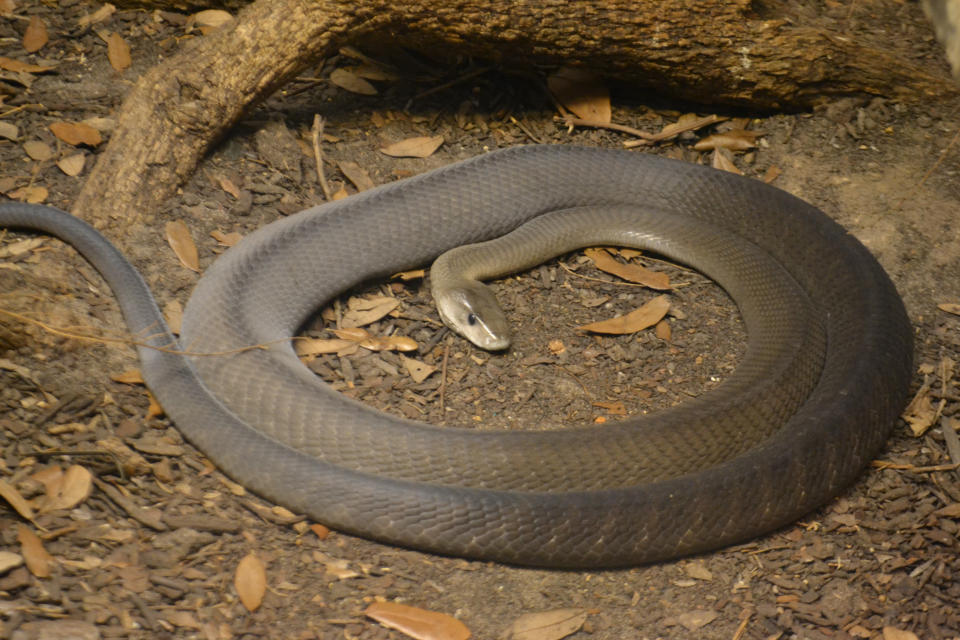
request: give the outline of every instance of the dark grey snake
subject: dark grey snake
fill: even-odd
[[[898,294],[880,266],[858,241],[812,206],[758,181],[649,155],[563,146],[534,146],[498,151],[299,213],[255,232],[217,261],[202,278],[187,306],[180,345],[187,351],[209,353],[269,342],[274,347],[226,356],[192,358],[141,347],[142,372],[150,388],[182,433],[229,475],[265,497],[340,530],[429,551],[524,564],[570,567],[630,565],[711,549],[742,541],[787,523],[816,508],[849,484],[882,446],[904,402],[912,370],[912,331]],[[572,243],[615,242],[653,248],[705,270],[730,292],[740,307],[750,337],[743,363],[719,388],[675,409],[602,427],[546,431],[491,432],[430,426],[387,416],[330,390],[298,361],[287,338],[322,304],[360,282],[424,264],[450,248],[498,237],[537,217],[529,238],[583,228],[597,231]],[[145,284],[130,264],[102,236],[77,219],[45,206],[0,204],[0,226],[32,229],[57,235],[78,249],[109,280],[132,332],[164,347],[173,342]]]

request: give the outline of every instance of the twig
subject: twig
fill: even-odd
[[[462,83],[488,72],[495,68],[492,66],[486,66],[474,70],[464,74],[454,79],[423,91],[417,94],[411,98],[407,106],[418,100]]]
[[[439,402],[441,411],[441,415],[440,419],[443,420],[445,412],[445,392],[447,377],[450,343],[450,338],[445,342],[444,349],[444,353],[441,368],[441,378],[439,390]]]
[[[325,201],[330,201],[332,197],[330,188],[325,176],[324,165],[324,156],[320,145],[322,138],[324,127],[324,120],[319,114],[315,114],[311,131],[312,133],[312,144],[315,158],[318,180],[324,193]]]
[[[612,130],[636,136],[640,138],[647,143],[652,142],[656,140],[656,135],[625,125],[590,120],[568,116],[555,118],[562,121],[570,127],[579,126]]]
[[[514,117],[510,115],[510,121],[520,128],[521,130],[537,144],[543,144],[542,140],[540,139],[531,131],[523,124]]]

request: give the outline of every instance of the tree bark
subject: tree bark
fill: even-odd
[[[74,212],[102,228],[154,211],[192,172],[203,154],[239,120],[245,110],[311,64],[350,43],[381,41],[433,53],[472,55],[505,64],[514,61],[579,64],[613,77],[692,101],[766,109],[803,108],[832,97],[852,95],[880,95],[917,100],[957,93],[948,79],[920,70],[887,52],[826,31],[796,28],[776,16],[777,6],[749,0],[595,0],[527,2],[516,0],[402,0],[257,0],[245,8],[233,23],[191,44],[141,77],[119,112],[117,129],[75,204]]]

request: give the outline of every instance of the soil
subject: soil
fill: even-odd
[[[47,578],[33,565],[0,568],[0,638],[401,638],[363,613],[375,600],[395,601],[456,616],[479,638],[500,638],[521,615],[566,608],[586,612],[570,638],[831,638],[960,638],[960,477],[943,431],[960,405],[951,363],[960,360],[960,319],[937,306],[960,301],[959,114],[955,105],[840,99],[806,114],[731,113],[613,86],[613,121],[654,132],[689,111],[747,118],[749,129],[765,132],[757,148],[733,158],[741,172],[760,179],[779,169],[773,184],[815,204],[844,225],[872,251],[898,286],[916,330],[918,417],[940,408],[921,437],[900,423],[884,452],[847,492],[801,521],[738,547],[650,566],[613,571],[547,571],[433,556],[332,532],[324,538],[304,520],[268,504],[227,480],[164,419],[150,414],[147,390],[110,379],[138,365],[129,345],[73,341],[33,324],[0,315],[0,478],[26,498],[43,497],[39,471],[81,465],[97,478],[90,496],[69,508],[43,512],[31,523],[0,502],[0,550],[35,559],[24,540],[35,532],[52,559]],[[374,283],[354,296],[387,295],[400,299],[400,313],[366,327],[373,335],[406,334],[421,344],[412,357],[439,370],[421,382],[412,381],[401,354],[364,350],[319,356],[308,365],[333,385],[384,410],[436,423],[507,429],[607,422],[672,405],[715,386],[736,366],[746,339],[734,306],[719,287],[695,273],[644,256],[639,260],[685,284],[671,292],[670,340],[646,332],[614,338],[585,335],[576,326],[628,311],[658,294],[602,274],[579,252],[493,284],[516,330],[516,344],[502,355],[481,352],[442,329],[422,279]],[[473,75],[474,63],[396,56],[400,77],[375,82],[375,97],[347,92],[327,81],[332,70],[358,62],[343,54],[286,87],[241,122],[162,211],[113,240],[143,273],[162,307],[185,302],[200,275],[182,266],[164,238],[165,223],[182,220],[191,231],[204,270],[224,250],[211,231],[245,233],[323,200],[309,139],[315,112],[325,117],[326,173],[334,189],[356,190],[339,163],[356,162],[378,185],[497,148],[532,142],[620,147],[629,135],[598,129],[566,131],[538,77],[495,68]],[[55,62],[54,72],[0,76],[0,121],[18,126],[18,137],[0,140],[0,191],[10,196],[26,185],[46,188],[45,202],[68,210],[96,156],[96,149],[59,142],[49,124],[94,118],[109,138],[110,119],[135,77],[175,48],[188,29],[177,15],[123,10],[86,29],[77,20],[98,7],[82,1],[22,6],[0,29],[6,55],[34,63]],[[122,337],[122,321],[107,285],[71,249],[50,238],[25,247],[29,235],[0,232],[0,308],[59,327]],[[892,1],[826,7],[825,13],[908,38],[918,63],[945,68],[918,6]],[[261,606],[251,613],[240,601],[234,578],[240,560],[253,552],[266,566],[267,590]],[[419,135],[442,135],[445,143],[428,159],[395,159],[378,151],[386,144]],[[691,145],[716,129],[706,129],[642,150],[709,164],[711,157]],[[119,33],[132,48],[134,66],[120,73],[109,65],[103,36]],[[38,54],[28,56],[19,45],[30,16],[42,18],[52,38]],[[108,438],[140,453],[145,462],[122,473],[103,449]],[[55,162],[82,152],[87,168],[69,177]],[[43,141],[53,153],[49,158],[31,159],[23,146]],[[306,330],[307,335],[332,337],[322,323]]]

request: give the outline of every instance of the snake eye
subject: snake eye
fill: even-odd
[[[473,326],[477,324],[478,320],[477,315],[473,313],[469,313],[467,317],[467,323],[471,326]]]

